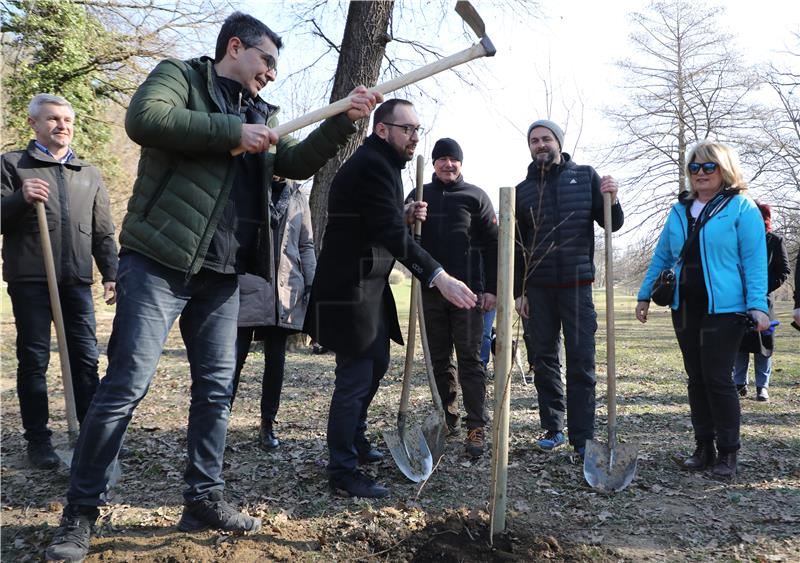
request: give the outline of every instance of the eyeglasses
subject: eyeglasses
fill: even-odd
[[[385,122],[381,122],[385,125],[400,128],[406,136],[410,136],[414,134],[420,135],[424,132],[424,128],[420,126],[415,126],[407,124],[398,124]]]
[[[262,58],[267,68],[267,72],[273,71],[277,71],[277,61],[273,56],[257,46],[253,45],[246,48],[252,48],[257,50],[262,54]]]
[[[701,163],[693,162],[688,165],[688,169],[691,174],[694,175],[699,173],[701,169],[707,175],[713,174],[718,168],[718,164],[714,162],[709,162]]]

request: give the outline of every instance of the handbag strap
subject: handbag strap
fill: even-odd
[[[729,202],[732,198],[732,194],[728,193],[727,190],[723,190],[708,202],[698,216],[696,225],[685,241],[677,260],[674,267],[676,267],[683,262],[690,246],[698,235],[700,230],[708,221],[712,217],[722,210]],[[686,211],[688,217],[690,207],[686,206]]]

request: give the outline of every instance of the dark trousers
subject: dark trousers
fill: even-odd
[[[710,442],[716,438],[717,448],[722,453],[737,451],[740,446],[740,406],[738,394],[731,375],[735,359],[746,328],[746,317],[735,313],[710,315],[702,308],[689,306],[683,301],[680,307],[672,312],[673,325],[682,354],[688,379],[688,394],[693,428],[697,442]]]
[[[576,447],[581,447],[594,436],[596,378],[595,373],[595,335],[597,324],[590,284],[568,288],[549,288],[529,287],[527,293],[529,304],[529,316],[528,329],[533,350],[534,381],[537,391],[542,429],[553,431],[563,431],[566,416],[570,443]],[[563,330],[566,356],[566,398],[561,377],[561,365],[559,354],[561,329]]]
[[[264,367],[260,408],[262,420],[274,422],[279,408],[284,374],[287,338],[289,334],[289,330],[275,326],[264,326],[262,327],[239,327],[237,334],[237,360],[232,392],[231,407],[237,393],[241,373],[250,349],[256,330],[264,336]]]
[[[16,352],[18,362],[17,375],[17,389],[25,439],[31,442],[39,442],[49,439],[51,432],[48,428],[49,413],[46,374],[50,356],[52,314],[47,283],[25,282],[8,284],[7,290],[11,299],[17,333]],[[91,287],[85,284],[59,286],[59,294],[63,318],[78,420],[82,423],[98,384],[98,356],[95,315]]]
[[[187,281],[185,273],[165,267],[137,253],[127,252],[121,255],[118,272],[116,313],[108,349],[109,366],[86,415],[75,450],[67,499],[70,504],[95,506],[104,503],[113,461],[118,453],[134,410],[147,393],[170,329],[178,317],[192,378],[187,437],[187,465],[184,476],[187,487],[183,497],[188,501],[206,498],[210,492],[225,488],[221,476],[235,365],[235,348],[239,302],[238,282],[236,274],[223,274],[202,270]]]
[[[335,387],[330,407],[327,431],[327,440],[329,451],[329,459],[328,472],[331,477],[343,477],[356,471],[358,464],[358,457],[354,443],[356,437],[363,436],[367,428],[366,422],[368,409],[389,366],[389,339],[382,335],[379,346],[373,346],[373,357],[354,357],[336,353]]]
[[[486,390],[486,373],[480,356],[480,352],[484,328],[483,311],[478,307],[467,309],[460,309],[451,304],[437,291],[423,290],[422,296],[431,360],[438,389],[449,424],[455,426],[460,418],[457,399],[460,384],[466,417],[466,425],[468,429],[483,427],[489,422],[485,410]],[[453,362],[453,351],[454,347],[457,361],[457,369]]]

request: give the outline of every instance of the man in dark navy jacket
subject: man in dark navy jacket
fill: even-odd
[[[517,253],[515,272],[515,291],[517,311],[527,320],[533,355],[534,381],[537,391],[541,424],[546,434],[536,442],[543,450],[552,450],[565,444],[565,415],[568,415],[569,441],[579,455],[583,456],[586,441],[593,438],[595,415],[595,334],[597,325],[591,290],[594,279],[594,221],[604,227],[603,192],[611,193],[612,200],[612,229],[617,231],[623,224],[622,208],[616,199],[617,183],[610,175],[601,178],[592,167],[575,164],[567,153],[562,152],[564,133],[558,125],[548,120],[538,120],[528,128],[528,143],[533,161],[529,166],[527,177],[516,189],[516,217],[523,251]],[[566,357],[566,399],[561,378],[559,351],[561,330],[564,334]]]
[[[336,352],[336,378],[328,422],[329,476],[331,487],[357,497],[383,497],[389,491],[358,471],[357,464],[378,461],[382,456],[365,438],[367,410],[389,365],[389,339],[403,343],[388,277],[396,258],[425,284],[437,287],[444,297],[459,308],[475,307],[477,297],[465,284],[451,276],[413,240],[407,226],[417,217],[425,220],[426,204],[408,204],[404,210],[401,171],[413,157],[421,127],[412,103],[394,98],[381,105],[374,113],[373,132],[338,172],[331,185],[328,207],[328,221],[319,258],[306,321],[306,330],[315,341]]]
[[[460,414],[456,400],[460,386],[466,416],[465,421],[468,432],[465,446],[468,456],[479,457],[484,451],[484,428],[489,420],[485,410],[486,388],[486,373],[480,357],[484,329],[483,312],[494,309],[496,300],[497,258],[497,224],[494,209],[488,196],[481,188],[465,182],[461,173],[463,151],[455,139],[443,138],[435,143],[432,154],[434,173],[431,183],[424,185],[423,199],[428,205],[428,217],[422,229],[421,246],[452,273],[465,281],[479,297],[479,307],[465,310],[452,306],[436,288],[423,288],[422,297],[431,358],[439,392],[446,414],[448,428],[451,435],[458,435]],[[413,190],[406,201],[414,201],[417,190]],[[454,347],[458,366],[453,363]]]

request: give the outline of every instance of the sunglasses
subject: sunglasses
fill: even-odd
[[[701,163],[693,162],[688,165],[688,169],[690,173],[694,175],[699,173],[701,169],[705,174],[709,175],[714,173],[718,169],[718,164],[714,162],[709,162]]]

